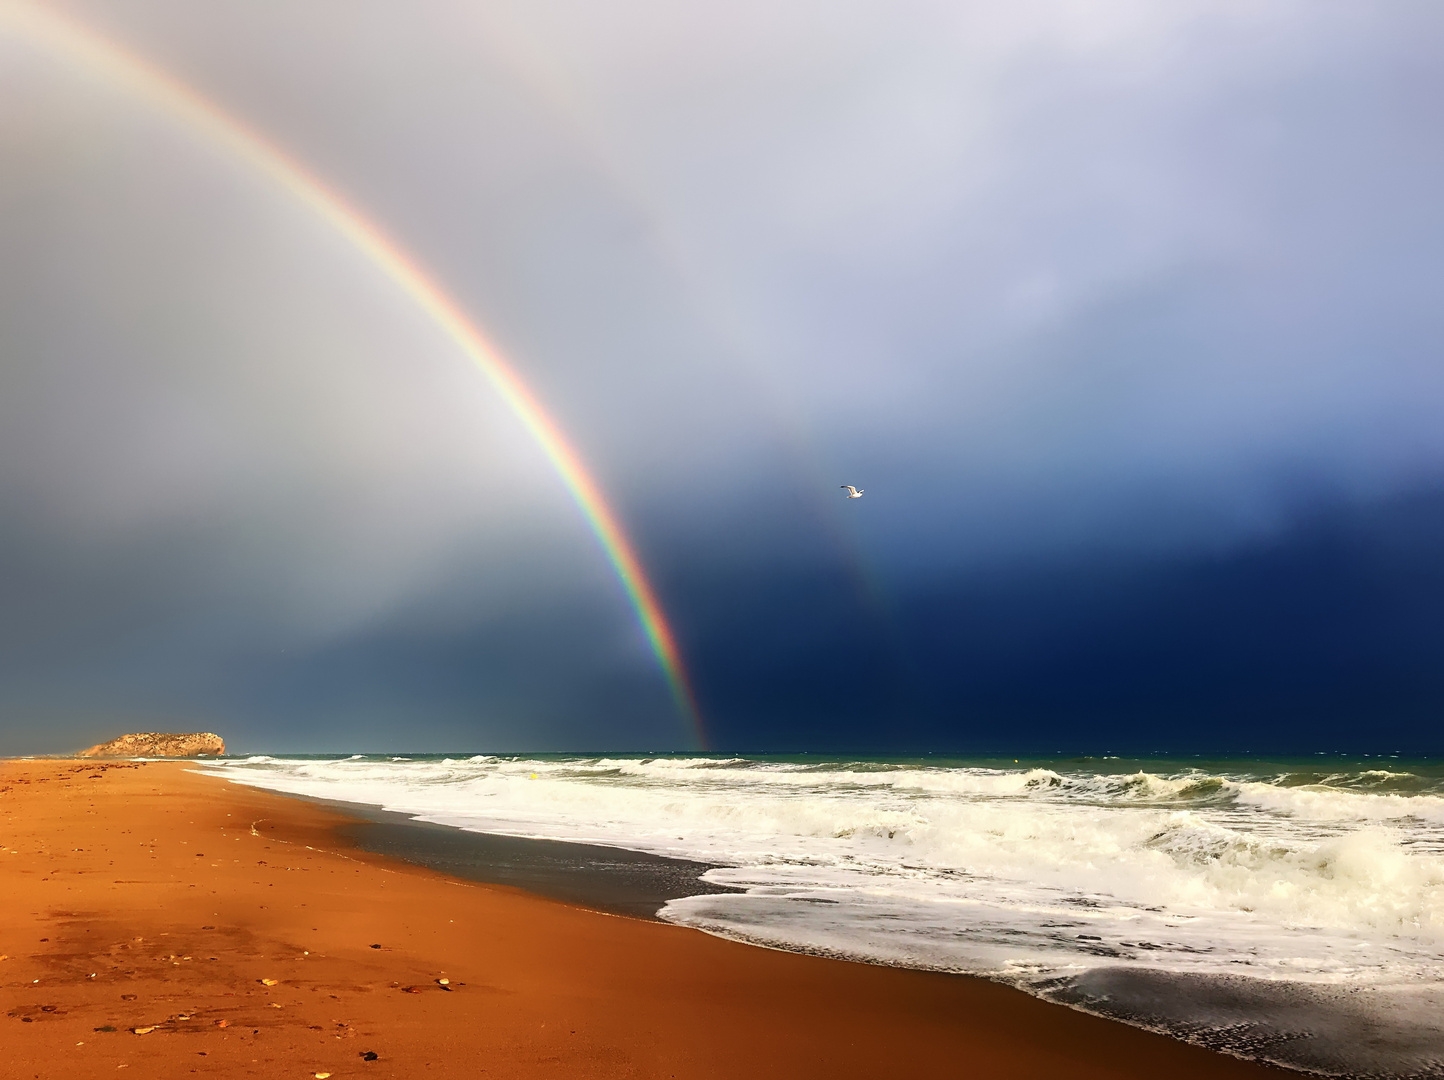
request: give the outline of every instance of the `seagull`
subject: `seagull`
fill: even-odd
[[[852,485],[840,485],[842,489],[846,490],[849,494],[845,498],[852,499],[860,498],[863,494],[863,490],[857,488]]]

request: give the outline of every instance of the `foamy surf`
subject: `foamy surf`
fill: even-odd
[[[1444,1002],[1444,772],[1431,766],[1272,767],[1235,761],[1206,767],[1166,761],[999,764],[688,758],[476,757],[257,758],[207,765],[234,780],[293,793],[364,803],[469,830],[609,845],[721,864],[707,880],[746,890],[671,900],[659,914],[664,919],[757,944],[1005,980],[1044,996],[1266,1060],[1345,1075],[1437,1075],[1444,1071],[1444,1032],[1430,1003]]]

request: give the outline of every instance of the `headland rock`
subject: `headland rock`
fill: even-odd
[[[171,757],[180,758],[225,754],[224,740],[215,733],[160,733],[150,732],[127,734],[83,751],[77,756],[84,757]]]

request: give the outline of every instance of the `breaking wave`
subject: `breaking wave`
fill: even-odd
[[[463,829],[624,847],[717,864],[707,879],[745,891],[690,896],[667,904],[659,917],[739,939],[803,951],[999,978],[1087,1009],[1127,999],[1119,978],[1208,979],[1214,987],[1251,980],[1302,988],[1297,993],[1444,991],[1444,776],[1437,766],[1276,767],[1237,761],[1209,768],[1173,762],[916,763],[692,757],[475,757],[309,759],[260,757],[206,765],[236,781],[294,793],[371,804]],[[1344,1046],[1323,1053],[1322,1030],[1310,1041],[1290,1032],[1261,1057],[1329,1072],[1361,1069]],[[1380,1066],[1380,1075],[1424,1074],[1437,1045]],[[1183,1020],[1157,1022],[1194,1038],[1200,1021],[1181,1005]]]

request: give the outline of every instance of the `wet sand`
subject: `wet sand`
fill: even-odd
[[[480,833],[427,822],[380,808],[322,800],[311,800],[360,821],[339,827],[337,834],[361,849],[472,881],[506,886],[597,911],[653,920],[668,900],[694,895],[743,891],[701,880],[713,864],[591,844]]]
[[[505,886],[478,884],[361,850],[344,833],[357,823],[339,810],[226,783],[179,763],[152,764],[7,761],[0,771],[0,1076],[7,1077],[417,1077],[1161,1077],[1279,1077],[1288,1075],[1034,999],[986,981],[787,954],[728,942],[687,929],[572,906]]]

